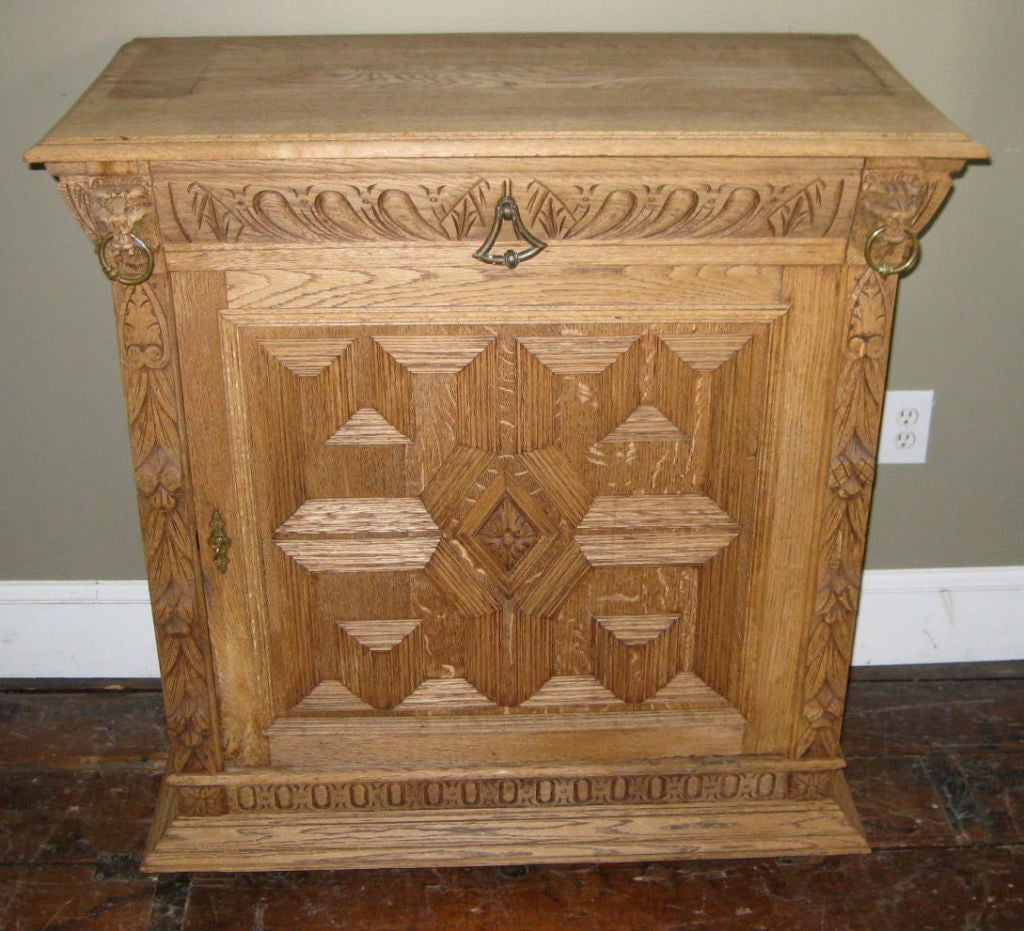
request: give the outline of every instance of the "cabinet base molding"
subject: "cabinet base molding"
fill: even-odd
[[[501,771],[472,774],[439,771],[431,778],[404,778],[398,774],[354,777],[335,773],[306,774],[268,770],[210,776],[175,775],[167,779],[143,867],[148,872],[256,870],[494,865],[517,863],[573,862],[862,853],[869,850],[837,762],[786,762],[751,759],[688,768],[640,760],[609,775],[554,768],[540,775]]]

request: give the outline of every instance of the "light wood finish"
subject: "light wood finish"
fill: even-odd
[[[394,716],[385,721],[370,716],[339,720],[303,717],[277,721],[269,731],[272,766],[309,769],[319,767],[345,772],[378,767],[416,771],[423,768],[471,768],[487,763],[497,768],[514,759],[520,764],[571,763],[584,757],[593,764],[694,755],[736,755],[741,752],[744,720],[733,708],[655,711],[501,715],[497,718],[484,714]],[[450,703],[438,702],[438,710],[451,711]]]
[[[770,798],[746,806],[730,803],[581,806],[539,812],[516,810],[490,812],[485,822],[476,811],[408,812],[384,811],[346,817],[342,815],[300,814],[285,818],[272,814],[229,815],[216,818],[178,818],[165,832],[157,849],[149,855],[149,868],[156,871],[298,869],[322,868],[327,861],[337,868],[505,864],[529,862],[588,862],[601,850],[600,859],[627,861],[666,859],[815,855],[826,849],[837,855],[867,852],[859,829],[851,830],[849,816],[841,800],[776,801]],[[832,779],[837,797],[847,798],[844,779],[838,774]],[[254,833],[265,839],[256,846],[250,841]]]
[[[852,36],[740,35],[492,35],[153,39],[138,40],[124,47],[106,72],[43,142],[28,152],[30,160],[302,158],[392,155],[614,154],[759,155],[835,155],[984,157],[984,149],[953,126],[922,98],[865,41]]]
[[[848,852],[865,849],[838,747],[896,285],[865,266],[864,241],[882,225],[878,259],[898,263],[908,235],[931,222],[964,158],[983,155],[857,38],[809,36],[593,36],[138,40],[28,158],[47,160],[83,229],[132,277],[144,261],[133,235],[153,250],[155,274],[145,283],[115,285],[118,333],[168,714],[170,764],[146,869],[260,869]],[[547,248],[512,271],[473,260],[505,195]],[[505,225],[494,249],[520,248]]]

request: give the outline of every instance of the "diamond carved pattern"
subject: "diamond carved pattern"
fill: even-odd
[[[308,499],[273,533],[276,546],[312,573],[414,573],[435,593],[431,608],[414,601],[415,621],[345,621],[341,630],[362,647],[339,678],[356,696],[377,708],[396,708],[442,668],[451,681],[467,682],[489,707],[521,705],[548,680],[594,682],[606,699],[634,704],[646,700],[688,664],[692,649],[692,621],[680,617],[687,606],[641,592],[620,616],[607,616],[599,603],[621,595],[616,573],[623,569],[696,567],[712,559],[739,535],[740,525],[710,498],[691,490],[701,474],[697,451],[710,423],[709,388],[696,373],[718,369],[751,339],[751,333],[555,336],[464,335],[453,337],[383,335],[303,348],[279,339],[273,348],[304,375],[342,354],[351,413],[327,444],[404,447],[414,487],[409,497]],[[599,444],[628,445],[621,463],[597,449]],[[675,475],[655,489],[647,467]],[[375,687],[373,678],[401,679],[401,686]],[[441,690],[435,707],[445,710],[453,697]]]
[[[507,598],[519,610],[534,616],[548,616],[568,596],[580,577],[588,568],[572,538],[573,522],[567,519],[545,488],[530,471],[522,457],[505,456],[489,459],[453,511],[435,517],[441,527],[453,536],[466,556],[464,574],[476,573],[476,583],[490,587],[495,606]],[[434,501],[433,495],[425,494],[425,500]]]

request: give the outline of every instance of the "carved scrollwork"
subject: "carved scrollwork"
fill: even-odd
[[[735,236],[766,237],[822,237],[830,234],[844,203],[844,181],[811,176],[806,180],[777,184],[763,181],[683,184],[661,183],[622,185],[531,179],[492,184],[480,178],[463,184],[386,186],[377,184],[267,186],[254,183],[237,188],[204,182],[169,182],[168,189],[173,219],[186,242],[304,242],[393,240],[458,242],[485,234],[501,193],[519,188],[523,221],[545,239],[609,240]]]
[[[374,184],[365,186],[343,185],[333,189],[311,185],[276,189],[250,184],[237,189],[199,182],[184,185],[170,184],[169,192],[178,228],[187,242],[283,241],[290,242],[402,240],[423,241],[462,241],[487,228],[494,208],[486,202],[490,185],[481,179],[461,189],[443,185],[437,187],[417,186],[406,190]]]
[[[778,237],[825,235],[835,219],[842,199],[843,185],[841,181],[831,183],[817,177],[809,182],[778,185],[765,182],[757,184],[648,184],[625,188],[603,184],[556,186],[535,180],[529,183],[526,213],[529,223],[551,239],[685,238],[690,237],[710,238],[733,235]]]

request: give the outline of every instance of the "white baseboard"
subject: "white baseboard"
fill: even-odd
[[[142,678],[159,676],[147,583],[143,581],[4,581],[0,583],[0,678]]]
[[[865,573],[853,658],[853,665],[890,665],[998,661],[1024,659],[1024,566],[901,570],[873,570]]]
[[[1024,566],[1006,567],[867,571],[852,662],[856,665],[920,664],[1024,659]],[[142,678],[159,676],[151,622],[147,587],[144,581],[0,581],[0,678]]]

